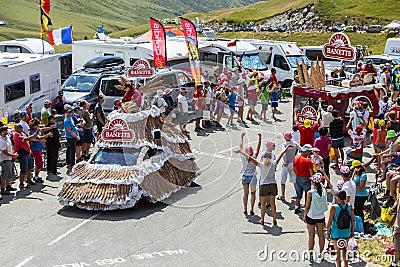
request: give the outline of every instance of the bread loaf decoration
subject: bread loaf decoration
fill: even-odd
[[[115,111],[109,114],[108,121],[119,119],[125,121],[128,128],[135,132],[133,141],[119,140],[104,140],[102,137],[96,145],[96,151],[90,162],[80,162],[73,167],[58,195],[59,202],[63,205],[75,205],[79,208],[90,210],[110,210],[132,208],[142,196],[147,200],[153,202],[161,201],[192,182],[199,173],[198,168],[196,164],[187,139],[181,132],[165,119],[165,117],[158,108],[152,107],[151,109],[131,114]],[[161,145],[153,140],[152,131],[161,129]],[[98,160],[104,151],[117,152],[114,156],[99,162]],[[138,155],[135,165],[131,165],[130,159],[135,151]],[[122,160],[123,164],[117,161]],[[101,155],[96,158],[96,154]]]

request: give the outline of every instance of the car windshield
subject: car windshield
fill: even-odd
[[[115,164],[123,166],[133,166],[137,164],[137,160],[139,156],[140,151],[136,149],[130,149],[127,148],[123,149],[102,149],[97,152],[91,162],[93,164]]]
[[[306,56],[304,55],[298,55],[294,56],[287,56],[288,61],[292,68],[296,68],[296,63],[297,61],[300,65],[303,59],[308,68],[309,66],[310,68],[310,62]]]
[[[265,66],[261,58],[258,54],[253,54],[255,55],[244,55],[244,56],[241,63],[244,68],[247,69],[252,69],[256,70],[261,71],[267,70],[267,66]],[[234,67],[238,65],[237,64],[235,60],[234,63]],[[228,60],[231,59],[230,57],[226,59]]]
[[[69,77],[64,83],[61,89],[64,91],[71,91],[86,92],[90,92],[93,86],[96,82],[99,77],[100,76],[82,75],[78,74],[74,74]]]

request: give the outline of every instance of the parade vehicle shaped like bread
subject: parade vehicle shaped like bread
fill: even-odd
[[[172,125],[158,108],[154,106],[150,109],[133,113],[125,113],[121,111],[112,111],[108,117],[109,122],[104,129],[100,139],[96,146],[97,150],[92,157],[89,162],[82,162],[75,165],[58,195],[58,199],[61,205],[67,205],[74,204],[79,208],[90,210],[110,210],[132,208],[143,196],[147,201],[156,202],[168,198],[171,194],[190,184],[199,173],[187,139],[181,132]]]

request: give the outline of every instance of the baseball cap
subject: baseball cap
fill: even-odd
[[[20,112],[20,115],[21,117],[26,116],[27,113],[23,111],[24,112]]]
[[[356,167],[361,166],[361,162],[358,160],[354,160],[352,163],[350,168],[351,170],[355,168]]]
[[[360,132],[364,129],[363,128],[361,125],[357,125],[355,130],[357,131],[355,132]]]
[[[45,99],[44,104],[51,104],[51,101],[50,100],[46,100]]]
[[[167,90],[166,88],[165,94],[168,94],[172,92],[172,89],[168,88]]]
[[[313,148],[312,151],[315,152],[320,152],[320,149],[316,148]]]
[[[321,173],[317,173],[313,175],[313,177],[312,175],[310,179],[314,182],[317,183],[321,183],[321,182],[324,178],[322,174]]]
[[[334,66],[333,71],[337,71],[338,69],[339,68],[335,67]]]
[[[292,135],[291,132],[288,131],[284,133],[284,140],[287,141],[288,141],[292,139]]]
[[[385,120],[381,119],[380,121],[379,119],[379,125],[381,126],[386,124]]]
[[[304,151],[302,152],[307,151],[312,151],[313,149],[313,147],[309,144],[305,144],[301,149],[301,151]]]
[[[310,128],[311,126],[311,121],[309,119],[305,119],[304,122],[304,127],[306,128]]]

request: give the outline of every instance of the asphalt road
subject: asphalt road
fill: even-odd
[[[277,202],[278,226],[273,226],[271,217],[267,216],[265,225],[261,226],[255,223],[259,218],[259,209],[255,208],[256,216],[243,216],[242,211],[242,188],[240,175],[241,163],[239,156],[232,152],[238,148],[240,134],[244,129],[247,134],[247,142],[256,145],[258,131],[262,131],[264,144],[266,139],[276,140],[278,155],[283,140],[282,133],[291,128],[291,102],[281,104],[277,122],[250,124],[248,129],[237,126],[221,131],[209,131],[205,134],[195,135],[193,131],[191,145],[202,173],[196,180],[200,187],[186,188],[176,193],[162,203],[151,204],[143,201],[131,209],[106,212],[92,212],[78,209],[74,207],[61,207],[55,197],[62,186],[65,168],[59,178],[45,181],[44,185],[37,185],[11,196],[5,196],[0,203],[0,266],[76,267],[91,266],[250,266],[309,266],[309,262],[296,260],[295,250],[300,253],[307,248],[307,233],[305,224],[294,212],[294,202]],[[291,258],[286,255],[279,260],[277,253],[272,251],[284,250],[292,254]],[[293,188],[288,182],[287,191],[287,199],[295,194]],[[326,261],[321,266],[334,266]],[[280,178],[280,166],[276,175]],[[194,130],[192,124],[188,130]]]

